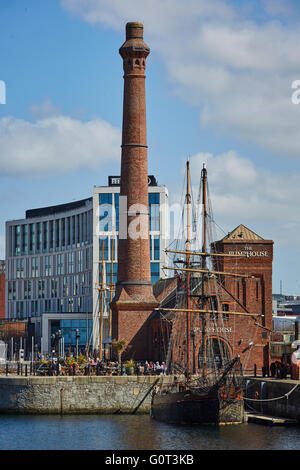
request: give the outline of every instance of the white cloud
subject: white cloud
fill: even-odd
[[[175,92],[184,100],[199,108],[200,120],[201,125],[214,130],[218,133],[249,141],[280,155],[300,158],[300,105],[294,105],[291,101],[292,91],[291,86],[293,81],[300,78],[299,71],[300,51],[297,45],[300,40],[300,31],[296,18],[291,22],[282,23],[278,15],[292,13],[290,2],[284,6],[276,0],[264,0],[261,11],[267,17],[265,21],[255,22],[253,10],[246,16],[242,9],[235,8],[228,2],[217,0],[187,0],[183,2],[179,0],[151,0],[144,2],[137,0],[62,0],[62,6],[70,12],[80,16],[87,22],[96,23],[122,31],[127,21],[143,21],[145,28],[145,38],[152,50],[162,58]]]
[[[0,174],[5,175],[45,176],[52,174],[67,172],[86,167],[99,169],[102,165],[112,160],[117,161],[120,157],[120,147],[121,137],[120,130],[103,120],[97,119],[85,122],[61,115],[40,119],[33,123],[12,117],[5,117],[0,120]]]
[[[29,109],[34,119],[41,119],[53,116],[57,116],[61,114],[61,111],[60,107],[58,107],[52,104],[51,100],[48,98],[41,103],[37,104],[33,103],[29,108]]]
[[[224,154],[216,155],[205,153],[198,153],[191,157],[190,163],[194,194],[198,192],[197,183],[204,163],[208,172],[208,181],[214,216],[215,221],[226,231],[231,230],[241,223],[258,233],[264,238],[274,239],[277,248],[280,245],[293,246],[300,237],[300,217],[298,203],[300,196],[300,188],[298,182],[300,178],[299,173],[280,175],[255,167],[250,160],[242,157],[232,150]]]

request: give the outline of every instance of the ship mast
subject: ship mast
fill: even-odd
[[[203,206],[202,217],[202,252],[205,253],[207,252],[207,203],[206,198],[207,190],[206,192],[207,178],[207,171],[203,163],[203,168],[201,172],[202,190],[202,202]],[[206,371],[206,335],[205,331],[206,325],[206,319],[204,314],[202,317],[202,347],[203,363],[202,372],[204,377]],[[206,308],[207,299],[206,294],[206,285],[207,273],[202,272],[202,280],[201,303],[202,309]],[[202,269],[205,270],[207,269],[206,256],[202,256]]]
[[[188,270],[190,265],[190,254],[191,248],[190,233],[191,225],[190,221],[191,205],[190,182],[190,176],[189,161],[188,159],[186,164],[187,170],[187,190],[186,190],[187,226],[186,251],[187,251],[186,260],[186,264]],[[188,310],[186,313],[186,320],[187,342],[187,382],[190,382],[191,376],[190,351],[190,313]],[[187,285],[187,309],[190,309],[190,273],[191,272],[187,271],[187,275],[186,279]]]

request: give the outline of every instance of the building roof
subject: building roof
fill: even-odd
[[[222,239],[222,241],[229,240],[241,240],[243,241],[264,240],[264,239],[251,230],[245,226],[241,224],[240,225]]]
[[[92,197],[85,199],[68,203],[52,206],[34,209],[27,210],[26,213],[26,219],[36,217],[40,217],[52,215],[59,213],[65,212],[80,208],[80,207],[84,207],[86,206],[88,202],[92,203]]]

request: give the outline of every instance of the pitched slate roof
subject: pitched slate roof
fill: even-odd
[[[258,235],[254,232],[248,228],[241,224],[240,225],[222,239],[222,241],[229,240],[243,240],[247,241],[258,240],[263,240],[263,238]]]

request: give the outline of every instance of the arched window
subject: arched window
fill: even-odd
[[[224,367],[225,364],[230,361],[231,355],[229,348],[225,341],[222,340],[215,337],[210,337],[212,338],[207,338],[206,343],[206,354],[205,352],[206,364],[207,366],[213,369]],[[203,359],[204,361],[203,352],[204,352],[200,347],[198,355],[198,363],[199,367],[203,367]]]

